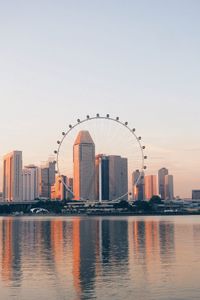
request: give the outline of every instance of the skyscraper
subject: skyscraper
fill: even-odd
[[[20,151],[14,151],[4,156],[3,163],[3,197],[5,201],[11,202],[15,202],[22,201],[22,152]]]
[[[73,149],[74,174],[74,188],[73,186],[74,198],[77,200],[81,199],[90,200],[95,200],[95,145],[88,131],[80,131],[75,141]]]
[[[132,173],[132,180],[133,192],[132,190],[133,196],[133,200],[144,200],[145,196],[144,195],[144,172],[140,173],[140,172],[141,171],[137,170]],[[140,176],[140,180],[139,178]]]
[[[200,200],[200,190],[192,190],[192,199],[195,200]]]
[[[173,200],[174,198],[174,191],[173,176],[171,175],[166,175],[165,178],[165,199],[168,200]]]
[[[165,176],[168,175],[168,169],[164,168],[161,168],[158,172],[158,186],[159,194],[161,198],[162,199],[166,199],[165,190]]]
[[[109,200],[109,157],[105,155],[100,154],[96,156],[95,167],[96,165],[96,200],[102,201],[100,200]]]
[[[149,176],[145,176],[145,198],[146,200],[150,200],[152,197],[153,196],[158,194],[157,187],[157,176],[155,175],[147,175]]]
[[[118,198],[124,195],[123,200],[128,200],[128,162],[127,158],[124,158],[120,156],[114,155],[110,155],[109,158],[109,200],[113,200]]]
[[[120,156],[114,155],[107,156],[100,154],[96,156],[96,199],[100,201],[103,200],[114,200],[119,198],[124,195],[123,199],[126,200],[128,199],[127,191],[128,193],[128,166],[127,159]]]
[[[23,190],[23,201],[32,201],[39,197],[39,168],[33,165],[29,165],[25,167],[22,172]]]
[[[47,198],[51,199],[51,187],[54,185],[55,181],[55,165],[54,161],[49,160],[45,165],[40,168],[39,182],[40,192],[39,191],[40,197]]]
[[[67,184],[67,177],[63,175],[58,175],[60,176],[56,176],[55,184],[52,186],[51,191],[53,192],[51,198],[51,199],[58,200],[65,200],[66,198],[67,190],[65,185]]]

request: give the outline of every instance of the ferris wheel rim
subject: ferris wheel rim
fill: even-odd
[[[96,114],[96,115],[91,117],[88,115],[83,119],[82,120],[78,118],[75,124],[73,125],[69,124],[68,127],[70,128],[66,131],[62,131],[62,139],[57,141],[58,146],[57,150],[54,151],[54,156],[56,153],[55,165],[56,163],[57,170],[54,172],[61,178],[62,178],[62,174],[60,173],[59,162],[59,156],[61,147],[64,141],[71,131],[82,124],[83,124],[89,121],[96,120],[109,120],[119,124],[126,128],[134,137],[138,144],[140,150],[141,156],[141,168],[137,171],[139,171],[139,175],[135,183],[133,183],[133,187],[137,186],[137,185],[141,179],[143,173],[147,168],[145,164],[145,159],[146,161],[147,157],[144,153],[144,151],[146,148],[141,142],[141,136],[137,136],[135,132],[137,130],[136,129],[129,126],[127,121],[123,122],[121,121],[119,117],[114,118],[109,116],[111,115],[107,114],[105,115],[107,116],[101,116],[100,114]],[[129,190],[128,192],[119,197],[113,200],[109,200],[109,202],[114,202],[119,201],[129,194]],[[66,183],[61,179],[60,179],[66,188],[68,192],[70,192],[74,197],[74,195],[72,191]],[[88,201],[84,199],[83,199],[79,199],[83,201]]]

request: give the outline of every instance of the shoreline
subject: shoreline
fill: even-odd
[[[176,213],[178,212],[172,213],[173,212],[167,213],[137,213],[123,212],[125,213],[119,212],[121,213],[83,213],[63,214],[56,214],[52,213],[46,214],[25,214],[27,213],[21,214],[0,214],[0,217],[45,217],[97,217],[95,216],[102,217],[107,217],[112,216],[116,217],[127,216],[137,216],[135,217],[142,216],[187,216],[200,216],[200,212],[194,212],[188,213],[190,212],[180,213]]]

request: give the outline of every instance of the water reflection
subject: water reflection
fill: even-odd
[[[41,299],[45,299],[44,295],[48,295],[48,299],[83,299],[102,298],[103,289],[109,288],[109,284],[120,278],[121,286],[117,286],[121,296],[134,287],[136,294],[144,283],[154,285],[162,279],[162,273],[169,280],[173,277],[174,267],[177,259],[176,242],[176,232],[179,228],[174,221],[165,221],[161,219],[121,218],[39,218],[0,218],[0,258],[1,288],[12,286],[16,288],[21,287],[22,294],[20,299],[26,299],[27,293],[26,289],[32,289],[33,294],[29,295],[29,299],[34,299],[34,288],[40,296],[42,292],[40,289],[45,287],[46,291]],[[199,236],[200,224],[191,225],[195,246],[200,248]],[[179,241],[177,249],[181,246]],[[7,295],[8,299],[12,296]],[[125,285],[126,289],[122,290]]]

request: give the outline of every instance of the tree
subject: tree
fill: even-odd
[[[153,195],[149,202],[151,205],[158,204],[162,204],[162,200],[161,200],[160,196],[156,195]]]

